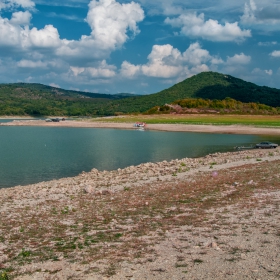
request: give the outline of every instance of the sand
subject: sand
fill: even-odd
[[[145,129],[148,130],[169,131],[186,132],[197,132],[212,133],[235,134],[243,134],[266,135],[280,135],[280,128],[276,127],[263,127],[235,125],[197,125],[175,124],[148,124]],[[5,123],[1,123],[0,125],[9,126],[35,126],[58,127],[70,127],[93,128],[104,128],[127,129],[136,129],[133,127],[133,123],[125,123],[94,121],[87,121],[85,120],[81,121],[69,120],[57,122],[46,122],[43,120],[16,120],[16,121]]]

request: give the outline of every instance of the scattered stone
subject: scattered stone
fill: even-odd
[[[218,246],[216,242],[212,242],[207,246],[210,248],[214,248],[214,249],[218,248]]]
[[[94,193],[95,189],[94,187],[88,185],[87,184],[84,188],[85,193],[89,193],[90,194]]]

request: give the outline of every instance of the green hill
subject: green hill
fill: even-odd
[[[258,86],[254,84],[231,76],[213,72],[203,72],[160,92],[148,95],[138,96],[131,96],[131,94],[123,93],[113,95],[73,91],[65,90],[39,84],[28,84],[24,83],[10,84],[4,84],[0,85],[0,115],[58,115],[79,116],[109,115],[145,112],[153,107],[171,103],[175,101],[190,98],[200,98],[214,100],[222,100],[228,97],[246,103],[252,102],[259,103],[275,107],[280,107],[280,90],[263,86]]]
[[[231,76],[213,72],[203,72],[185,80],[169,88],[157,93],[144,96],[129,98],[122,100],[110,102],[110,106],[106,107],[106,111],[111,113],[116,112],[132,113],[133,112],[143,112],[155,106],[161,106],[167,103],[171,103],[177,100],[188,98],[200,98],[214,100],[214,99],[221,100],[229,97],[241,102],[250,103],[248,102],[260,103],[275,107],[280,107],[280,90],[263,86],[258,86],[252,83]]]
[[[117,100],[131,96],[130,94],[123,93],[114,95],[106,94],[92,93],[61,89],[40,84],[18,83],[12,84],[0,84],[0,115],[82,115],[84,116],[97,114],[100,106],[104,105],[111,100]]]

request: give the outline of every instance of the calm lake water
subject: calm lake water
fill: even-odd
[[[16,127],[0,126],[0,188],[22,185],[59,178],[77,175],[83,171],[90,171],[93,167],[102,170],[112,170],[146,162],[156,162],[165,160],[180,159],[186,157],[199,157],[210,153],[232,151],[234,146],[254,144],[264,140],[269,140],[280,144],[280,137],[264,136],[237,135],[195,133],[146,131],[90,128],[61,128],[39,127]]]

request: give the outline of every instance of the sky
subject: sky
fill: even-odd
[[[213,71],[234,76],[256,84],[280,89],[280,0],[237,0],[233,1],[223,0],[137,0],[133,1],[125,0],[0,0],[0,83],[13,83],[18,82],[39,83],[65,89],[111,94],[120,93],[151,94],[169,87],[203,71]]]

